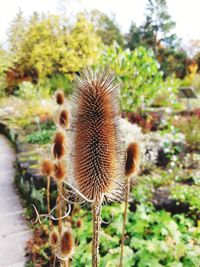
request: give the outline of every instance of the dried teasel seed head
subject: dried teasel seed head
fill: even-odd
[[[103,194],[104,196],[111,195],[116,189],[116,183],[119,187],[119,179],[120,175],[119,171],[121,166],[122,152],[120,143],[118,123],[119,116],[118,101],[118,85],[115,80],[113,74],[107,71],[94,71],[87,69],[80,74],[81,75],[77,79],[75,86],[73,98],[73,119],[72,123],[73,131],[73,143],[72,145],[74,153],[72,162],[76,186],[81,193],[86,197],[91,200],[99,199]]]
[[[68,126],[69,122],[69,116],[68,112],[64,109],[60,112],[59,119],[59,125],[66,128]]]
[[[66,173],[65,166],[63,162],[61,161],[59,161],[55,163],[54,166],[54,176],[57,180],[61,180],[65,177]]]
[[[53,152],[54,158],[55,158],[59,159],[63,157],[65,153],[65,137],[64,133],[60,132],[57,132],[54,138]]]
[[[50,236],[49,237],[51,246],[53,246],[53,247],[57,245],[59,240],[59,237],[57,232],[53,230],[53,231],[50,232]]]
[[[53,169],[53,165],[52,161],[51,161],[47,159],[43,161],[41,165],[41,173],[45,176],[50,176],[52,173]]]
[[[64,104],[65,98],[64,92],[60,90],[58,92],[57,90],[55,97],[56,95],[56,101],[58,105],[60,105]]]
[[[72,254],[74,246],[74,240],[71,230],[67,230],[65,231],[61,234],[60,243],[60,252],[62,257],[68,257]]]
[[[130,143],[127,149],[127,154],[125,170],[125,175],[128,176],[132,174],[136,174],[138,172],[139,158],[140,158],[139,145],[136,143]]]
[[[82,224],[82,220],[79,218],[76,222],[76,226],[77,228],[81,228]]]

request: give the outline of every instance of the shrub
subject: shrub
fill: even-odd
[[[175,100],[175,95],[177,91],[178,85],[178,79],[169,78],[165,81],[163,81],[163,73],[159,69],[159,63],[155,60],[153,52],[142,47],[137,48],[133,51],[128,50],[124,50],[116,44],[112,46],[107,48],[102,54],[99,59],[98,64],[102,66],[109,66],[113,70],[114,70],[121,84],[121,96],[120,94],[121,107],[123,111],[131,111],[135,110],[142,109],[146,106],[151,106],[154,102],[156,98],[161,95],[165,95],[164,100],[165,105],[169,103],[173,103]]]

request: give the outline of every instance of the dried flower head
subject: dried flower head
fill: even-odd
[[[59,90],[59,91],[56,92],[56,101],[58,105],[60,105],[64,104],[65,97],[64,92]]]
[[[64,109],[60,112],[59,119],[59,125],[66,128],[68,126],[69,122],[69,116],[68,112]]]
[[[65,136],[63,132],[57,132],[54,138],[53,153],[53,154],[55,158],[59,159],[63,157],[65,153]]]
[[[130,143],[127,149],[127,154],[125,170],[125,175],[128,176],[132,174],[136,174],[138,170],[139,160],[140,157],[139,146],[137,143]]]
[[[77,228],[81,228],[82,224],[82,220],[79,218],[76,222],[76,226]]]
[[[54,230],[50,232],[50,236],[49,237],[51,246],[55,247],[58,243],[59,239],[58,233]]]
[[[60,249],[59,247],[60,251],[61,257],[70,257],[73,251],[74,245],[74,240],[71,230],[67,230],[63,232],[60,239]]]
[[[53,170],[53,165],[52,161],[51,161],[47,159],[43,161],[41,165],[41,173],[45,176],[50,176]]]
[[[64,163],[61,161],[59,161],[55,163],[54,166],[54,175],[57,180],[62,180],[65,176],[66,172]]]
[[[113,74],[112,74],[106,70],[102,72],[98,71],[94,71],[86,69],[77,79],[77,80],[74,92],[74,105],[73,109],[74,113],[72,125],[73,129],[73,143],[74,155],[73,160],[74,170],[74,174],[76,185],[79,191],[90,200],[94,200],[106,194],[110,195],[116,188],[119,172],[119,167],[121,161],[122,155],[120,146],[118,124],[119,114],[117,101],[118,95],[118,85],[115,81]]]

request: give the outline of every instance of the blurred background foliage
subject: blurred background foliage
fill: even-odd
[[[191,58],[187,51],[183,49],[181,41],[174,32],[175,23],[168,13],[166,0],[147,0],[144,22],[138,26],[132,22],[128,33],[123,33],[116,21],[114,15],[110,17],[98,10],[78,13],[72,20],[65,15],[41,14],[35,12],[28,18],[19,10],[11,24],[8,32],[7,49],[0,48],[0,95],[12,94],[21,88],[20,84],[25,81],[33,84],[38,91],[40,87],[49,87],[49,93],[53,92],[58,88],[63,89],[67,95],[71,94],[74,75],[86,65],[108,65],[115,71],[121,84],[121,106],[124,111],[139,109],[154,105],[162,105],[175,104],[176,91],[180,85],[193,85],[199,93],[200,88],[199,75],[200,62],[199,51]]]

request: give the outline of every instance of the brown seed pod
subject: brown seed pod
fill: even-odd
[[[69,117],[68,112],[64,109],[60,112],[59,119],[59,125],[66,128],[68,126],[69,122]]]
[[[101,195],[111,194],[115,187],[118,173],[118,164],[121,160],[121,151],[118,130],[118,105],[117,101],[118,93],[118,85],[115,81],[113,75],[107,71],[99,72],[86,69],[77,80],[74,92],[73,123],[72,121],[73,133],[73,142],[72,146],[74,151],[73,163],[74,167],[74,175],[76,184],[79,191],[90,200],[98,199]]]
[[[61,161],[59,161],[55,163],[54,166],[54,175],[57,180],[61,180],[65,177],[66,173],[65,166],[63,162]]]
[[[53,246],[53,247],[57,245],[59,240],[59,237],[57,232],[53,230],[53,231],[50,232],[50,236],[49,237],[51,246]]]
[[[60,250],[62,257],[69,257],[72,253],[74,246],[74,239],[71,231],[70,230],[66,230],[66,232],[65,230],[61,236],[60,241]]]
[[[64,92],[59,90],[58,92],[57,90],[55,97],[56,95],[56,101],[58,105],[60,105],[64,104],[65,97]]]
[[[50,176],[53,170],[53,165],[52,161],[51,161],[47,159],[43,161],[41,165],[41,173],[45,176]]]
[[[64,133],[60,132],[57,132],[54,138],[53,152],[54,158],[55,158],[59,159],[63,157],[65,153],[65,138]]]
[[[137,143],[130,143],[127,149],[127,154],[125,170],[125,175],[128,176],[132,174],[136,174],[138,170],[139,160],[140,157],[139,146]]]
[[[82,220],[79,218],[76,222],[76,226],[77,228],[81,228],[82,224]]]

